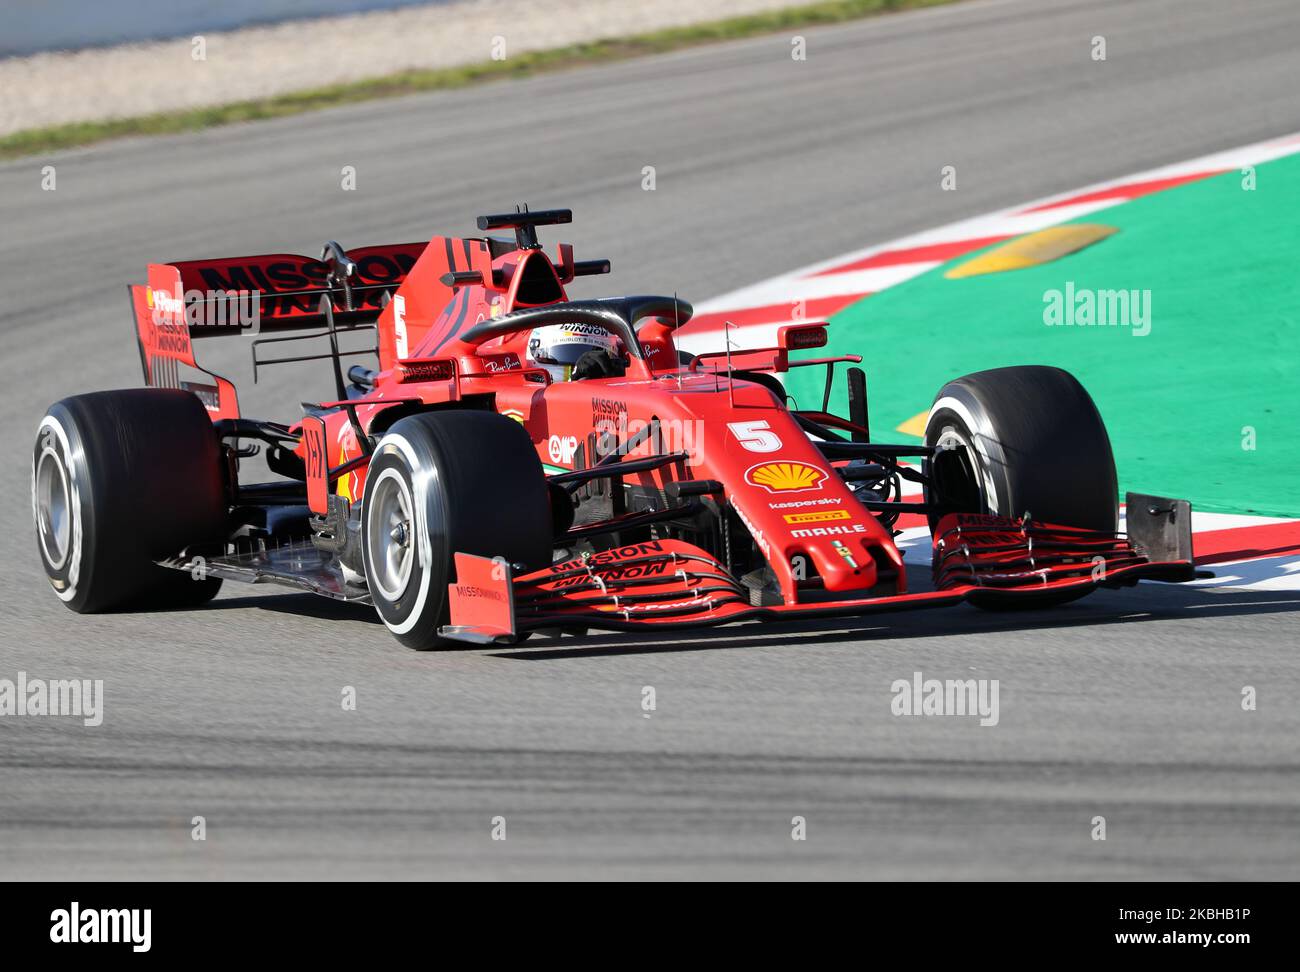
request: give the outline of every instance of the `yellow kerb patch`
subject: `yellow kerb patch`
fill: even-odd
[[[929,412],[924,410],[896,427],[896,431],[900,432],[920,438],[924,438],[927,419]]]
[[[1027,268],[1051,262],[1078,251],[1116,233],[1118,228],[1099,224],[1070,224],[1051,227],[1016,238],[947,271],[944,276],[949,279],[958,279],[972,276]]]

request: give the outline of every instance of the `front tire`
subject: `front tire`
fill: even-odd
[[[156,565],[155,561],[179,553],[184,547],[223,540],[226,510],[217,438],[205,409],[194,395],[173,389],[134,389],[87,394],[64,399],[51,406],[38,427],[33,458],[32,491],[38,550],[54,593],[74,612],[91,613],[132,605],[144,607],[192,607],[211,599],[221,586],[218,578],[193,579],[189,574]]]
[[[1109,438],[1097,407],[1077,379],[1062,369],[1043,366],[1016,366],[974,373],[947,383],[936,397],[926,424],[926,445],[942,450],[926,463],[927,479],[934,483],[926,498],[950,511],[988,514],[1013,518],[1029,514],[1034,520],[1114,534],[1118,523],[1117,475]]]
[[[454,579],[453,554],[459,552],[499,558],[534,569],[551,563],[552,517],[545,475],[530,438],[519,423],[490,411],[452,410],[410,416],[395,423],[378,444],[368,468],[362,506],[362,550],[367,583],[377,612],[398,641],[420,651],[448,645],[437,630],[449,621],[448,586]]]
[[[926,464],[927,482],[926,500],[952,512],[981,513],[1013,518],[1027,515],[1036,521],[1109,533],[1117,531],[1118,517],[1116,470],[1108,435],[1097,408],[1083,386],[1065,370],[1042,366],[1019,366],[979,372],[947,383],[936,397],[927,422],[925,444],[941,449]],[[1091,592],[1086,588],[1009,596],[995,591],[972,593],[970,600],[976,607],[998,611],[1040,608],[1064,604]],[[932,534],[941,514],[929,516]]]

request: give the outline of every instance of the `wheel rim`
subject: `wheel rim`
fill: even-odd
[[[43,554],[52,570],[61,570],[68,559],[71,536],[71,517],[70,492],[66,470],[60,457],[53,449],[46,447],[38,458],[35,482],[35,493],[37,525]]]
[[[944,423],[935,442],[935,447],[938,452],[953,450],[962,452],[965,456],[970,470],[973,474],[973,481],[962,485],[969,486],[978,497],[982,510],[996,515],[998,513],[996,496],[986,479],[987,475],[981,456],[965,433],[954,424]]]
[[[368,558],[368,581],[389,602],[398,602],[409,585],[413,569],[415,551],[414,520],[414,506],[409,485],[394,469],[385,469],[374,486],[367,503],[366,542]]]

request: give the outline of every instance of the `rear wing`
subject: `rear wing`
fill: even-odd
[[[155,292],[162,290],[174,301],[181,301],[192,338],[224,335],[254,327],[260,333],[318,327],[327,324],[321,298],[328,299],[338,326],[373,323],[392,292],[400,286],[427,246],[427,242],[373,246],[344,251],[337,243],[326,243],[321,260],[294,254],[274,254],[158,264],[149,266],[149,285]],[[250,310],[254,312],[255,320],[248,320]]]
[[[325,246],[320,260],[297,254],[270,254],[149,265],[147,284],[130,286],[131,302],[145,382],[150,386],[180,388],[195,393],[216,419],[238,417],[238,405],[233,383],[200,367],[194,355],[193,340],[240,334],[258,337],[279,332],[321,329],[321,335],[375,325],[382,311],[429,244],[424,242],[372,246],[346,250],[332,241]]]

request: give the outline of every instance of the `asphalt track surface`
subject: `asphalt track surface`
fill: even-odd
[[[0,432],[3,436],[0,676],[104,678],[106,722],[97,730],[68,719],[3,718],[0,731],[0,877],[227,878],[1300,878],[1300,629],[1296,594],[1222,593],[1155,586],[1099,595],[1049,614],[989,615],[967,607],[849,622],[735,627],[663,638],[617,635],[420,655],[401,648],[366,610],[231,584],[205,611],[76,617],[54,599],[40,573],[30,524],[28,447],[44,406],[65,394],[140,383],[123,290],[151,260],[315,249],[327,237],[356,245],[470,229],[473,216],[518,202],[572,206],[578,256],[613,258],[611,289],[705,297],[865,245],[1095,181],[1300,129],[1300,10],[1289,0],[1036,3],[1004,0],[807,31],[808,60],[794,63],[781,36],[447,94],[433,94],[176,138],[132,141],[0,165]],[[931,678],[999,678],[1001,723],[892,717],[889,686],[918,670]],[[253,387],[245,383],[245,412],[292,416],[296,400],[330,395],[323,370]],[[243,379],[248,349],[238,340],[200,353]],[[1177,416],[1152,416],[1152,435],[1178,435]],[[939,168],[957,165],[959,191],[939,191]],[[874,367],[907,366],[863,341]],[[40,165],[56,165],[57,191],[40,191]],[[340,168],[357,166],[357,191],[340,191]],[[207,818],[207,842],[189,840],[192,816]],[[1093,36],[1107,37],[1108,60],[1089,59]],[[656,191],[641,190],[642,166],[657,166]],[[1244,685],[1258,689],[1258,711],[1241,710]],[[342,687],[356,687],[358,710],[342,712]],[[807,841],[791,840],[793,816],[807,818]],[[642,686],[655,687],[657,710],[642,713]],[[506,818],[506,841],[489,839],[494,816]],[[1089,838],[1096,815],[1107,818],[1107,840]]]

